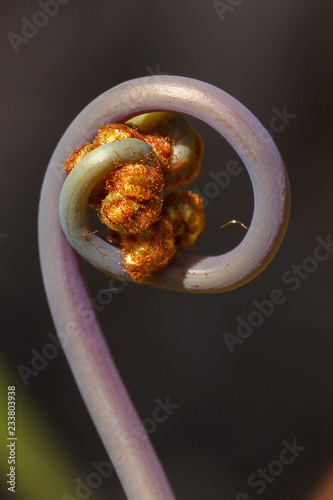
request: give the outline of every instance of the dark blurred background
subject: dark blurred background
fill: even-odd
[[[332,232],[332,166],[333,4],[324,0],[251,0],[218,2],[190,0],[159,2],[64,0],[57,14],[46,19],[34,15],[43,9],[36,1],[3,0],[1,4],[1,137],[2,141],[0,237],[1,273],[1,350],[17,374],[17,365],[31,366],[32,348],[40,353],[54,330],[41,279],[37,242],[37,215],[40,189],[48,161],[63,132],[83,107],[104,91],[131,78],[162,73],[186,76],[209,82],[231,94],[249,108],[267,128],[278,112],[293,115],[273,137],[286,163],[292,187],[292,208],[289,228],[280,249],[270,266],[252,282],[232,292],[214,295],[188,295],[131,284],[105,304],[98,318],[125,383],[142,420],[151,417],[158,398],[180,406],[150,436],[179,500],[240,500],[260,498],[270,500],[307,500],[333,463],[333,437],[332,300],[333,256],[318,264],[318,269],[300,278],[297,290],[282,280],[283,274],[313,255],[319,236],[325,240]],[[78,392],[62,351],[39,374],[17,384],[17,398],[27,396],[38,405],[44,419],[65,440],[75,459],[83,481],[93,470],[91,463],[108,459]],[[241,171],[206,206],[206,229],[198,240],[197,249],[206,255],[222,253],[237,245],[246,231],[239,225],[220,226],[233,218],[249,225],[253,208],[253,193],[244,165]],[[216,132],[193,120],[204,141],[205,149],[202,172],[193,185],[203,193],[211,171],[224,171],[229,160],[240,161],[233,149]],[[222,334],[235,334],[239,316],[245,320],[255,308],[253,301],[265,301],[276,287],[282,290],[286,299],[243,344],[238,344],[231,354]],[[292,442],[307,449],[270,482],[263,493],[248,484],[248,478],[278,458],[285,441]],[[114,473],[88,498],[126,498]],[[92,297],[108,285],[106,279],[87,266],[87,275]],[[22,33],[24,18],[46,24],[35,31]],[[19,461],[17,499],[28,498],[19,485],[20,470],[26,466]],[[76,474],[72,474],[72,490],[67,492],[75,498]]]

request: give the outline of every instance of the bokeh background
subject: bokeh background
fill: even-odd
[[[239,99],[267,128],[278,111],[293,115],[274,137],[286,164],[292,188],[292,210],[287,234],[274,260],[260,276],[240,289],[217,295],[188,295],[131,284],[114,295],[97,315],[124,381],[141,418],[151,418],[158,398],[180,406],[150,436],[179,500],[243,500],[242,491],[252,500],[322,500],[316,490],[328,474],[333,462],[332,278],[333,255],[306,278],[300,278],[297,291],[282,280],[282,275],[312,256],[319,236],[325,240],[332,232],[332,168],[333,4],[324,0],[228,0],[220,2],[190,0],[159,2],[64,0],[56,14],[35,31],[21,32],[27,20],[43,21],[36,13],[43,9],[36,1],[2,0],[1,5],[1,181],[0,244],[1,266],[1,314],[2,390],[15,383],[17,395],[17,500],[76,498],[77,477],[85,483],[93,468],[92,463],[108,460],[61,351],[25,385],[16,370],[20,364],[30,368],[33,355],[50,342],[49,333],[55,333],[44,292],[39,263],[37,241],[37,219],[39,195],[47,163],[61,135],[80,110],[105,90],[132,78],[163,73],[186,76],[209,82]],[[245,167],[206,206],[206,229],[198,240],[197,249],[206,255],[225,252],[240,242],[246,231],[239,225],[220,226],[233,218],[249,225],[253,208],[253,193]],[[206,144],[201,173],[193,185],[203,193],[210,179],[209,173],[223,171],[230,160],[241,161],[222,137],[199,122],[193,121]],[[239,315],[245,320],[255,308],[253,301],[265,301],[276,287],[282,290],[287,299],[231,354],[222,335],[226,332],[235,334]],[[278,458],[285,442],[294,442],[307,449],[260,493],[248,484],[248,478]],[[124,500],[125,496],[114,472],[85,498]],[[108,285],[106,278],[86,266],[92,298]],[[1,470],[2,498],[6,498],[6,463]],[[43,466],[54,479],[52,494],[47,488]],[[5,455],[5,432],[0,441],[2,460]],[[1,421],[6,424],[6,402],[1,409]],[[57,465],[47,461],[57,455]]]

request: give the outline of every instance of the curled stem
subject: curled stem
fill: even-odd
[[[76,166],[67,178],[62,188],[59,203],[59,212],[61,224],[68,239],[75,250],[96,268],[106,274],[110,274],[119,279],[129,278],[120,262],[119,255],[120,251],[96,235],[90,222],[88,212],[88,201],[92,190],[98,181],[102,180],[105,175],[113,170],[126,164],[139,162],[145,159],[153,158],[153,151],[147,143],[139,139],[129,138],[101,145],[83,158]]]
[[[60,193],[65,177],[61,171],[63,162],[78,145],[90,140],[101,124],[124,122],[133,116],[152,111],[172,111],[189,115],[206,122],[227,139],[242,159],[249,173],[254,190],[255,204],[251,226],[243,241],[232,251],[216,257],[195,256],[181,252],[181,263],[173,264],[158,273],[159,286],[180,291],[213,293],[229,290],[245,283],[261,272],[273,257],[281,242],[287,226],[290,207],[289,183],[282,159],[270,135],[247,109],[226,93],[208,84],[187,78],[171,76],[152,76],[129,81],[104,93],[82,111],[65,133],[54,153],[46,173],[41,196],[39,215],[39,239],[42,270],[46,291],[54,321],[70,365],[81,393],[110,458],[113,462],[128,498],[135,500],[168,500],[174,498],[163,471],[116,369],[94,315],[88,295],[79,257],[69,243],[61,227],[58,214]],[[105,242],[94,235],[94,244],[89,244],[89,260],[100,268],[100,261],[105,259],[109,274],[119,276],[121,269],[112,249],[110,261],[104,256]],[[76,191],[64,210],[73,202],[79,212],[87,209],[80,205]],[[75,238],[79,245],[86,243],[80,227]],[[134,439],[138,429],[142,439]]]

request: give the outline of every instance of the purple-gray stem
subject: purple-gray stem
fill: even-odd
[[[244,240],[232,251],[218,257],[199,257],[182,253],[182,264],[173,264],[158,274],[159,286],[189,292],[214,293],[229,290],[245,283],[261,272],[273,257],[283,238],[289,218],[290,198],[288,178],[280,155],[268,132],[246,108],[226,93],[208,84],[187,78],[171,76],[151,76],[126,82],[102,94],[83,110],[68,128],[52,156],[43,184],[39,213],[39,239],[41,263],[45,287],[53,318],[66,355],[81,393],[110,458],[113,462],[126,494],[130,500],[168,500],[174,497],[164,473],[120,378],[93,312],[82,271],[80,258],[68,242],[59,222],[59,197],[66,175],[62,171],[62,164],[73,150],[84,142],[91,141],[99,126],[105,123],[123,122],[135,115],[152,111],[174,111],[198,118],[213,127],[227,139],[242,159],[248,170],[254,190],[255,204],[251,226]],[[106,264],[109,273],[117,276],[122,273],[121,258],[112,248]],[[101,251],[90,244],[92,258],[100,259]]]

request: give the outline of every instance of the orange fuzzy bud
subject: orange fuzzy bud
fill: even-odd
[[[151,147],[155,153],[158,157],[162,165],[162,166],[167,165],[170,159],[171,147],[168,138],[164,137],[161,131],[157,130],[156,129],[155,133],[150,133],[152,134],[146,133],[142,134],[143,138]]]
[[[114,123],[116,124],[107,124],[103,125],[99,128],[94,140],[95,148],[103,144],[126,138],[135,138],[143,140],[143,137],[137,132],[133,129],[123,124]]]
[[[121,243],[121,248],[125,255],[124,262],[124,266],[135,282],[140,282],[146,279],[153,273],[165,267],[174,255],[176,250],[174,243],[173,229],[171,221],[166,217],[161,217],[158,221],[149,228],[141,233],[133,235],[120,235]]]
[[[148,161],[147,159],[145,163],[128,164],[109,174],[106,183],[106,187],[108,194],[102,202],[100,210],[100,215],[103,222],[111,229],[120,233],[133,234],[143,231],[153,224],[157,219],[161,213],[163,202],[163,190],[164,184],[163,175],[158,161]]]
[[[176,243],[182,246],[192,245],[203,229],[204,225],[204,219],[203,202],[199,196],[189,191],[171,193],[165,197],[163,208],[163,214],[169,218],[173,226],[173,234],[176,239]]]
[[[146,161],[145,164],[141,163],[129,164],[122,167],[114,171],[107,177],[106,188],[108,189],[115,189],[124,195],[131,197],[138,201],[148,200],[155,197],[160,198],[164,187],[164,183],[162,171],[157,161],[155,163]]]
[[[146,229],[156,221],[160,214],[162,207],[162,199],[158,199],[148,200],[140,202],[124,195],[118,191],[114,190],[110,190],[110,192],[102,202],[100,210],[101,221],[111,229],[120,233],[132,234],[140,232]]]
[[[121,249],[125,255],[123,264],[134,281],[140,282],[146,279],[153,273],[165,267],[176,251],[176,244],[183,246],[193,244],[204,225],[203,203],[198,196],[190,192],[175,192],[164,197],[163,188],[170,189],[192,181],[199,173],[203,149],[202,141],[198,133],[190,127],[186,117],[172,113],[151,113],[134,118],[125,124],[105,124],[100,127],[92,143],[87,143],[76,149],[64,163],[65,170],[68,174],[82,158],[95,148],[107,143],[128,138],[134,138],[146,141],[154,152],[153,158],[122,166],[109,173],[94,187],[88,203],[96,209],[101,220],[108,228],[107,241]]]
[[[64,168],[67,174],[69,174],[76,164],[84,157],[90,152],[98,146],[88,142],[80,146],[76,149],[75,150],[64,163]]]

